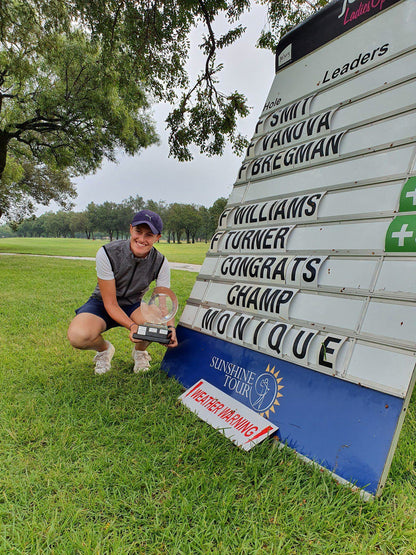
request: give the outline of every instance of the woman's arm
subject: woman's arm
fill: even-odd
[[[127,316],[127,315],[120,306],[117,301],[115,281],[114,279],[110,280],[105,280],[98,278],[98,283],[103,302],[106,310],[110,317],[120,324],[122,326],[128,329],[133,325],[133,320]]]

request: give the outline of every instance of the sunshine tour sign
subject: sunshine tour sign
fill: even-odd
[[[416,329],[416,73],[416,41],[415,37],[416,3],[412,0],[336,0],[285,36],[276,48],[276,74],[225,209],[178,327],[179,347],[167,353],[162,367],[189,388],[200,382],[245,407],[278,428],[275,436],[301,455],[325,467],[338,478],[357,485],[369,494],[381,495],[415,379]],[[233,420],[223,420],[218,426],[231,429]]]

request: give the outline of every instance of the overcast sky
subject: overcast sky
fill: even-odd
[[[234,155],[229,147],[222,157],[206,157],[196,153],[193,162],[180,162],[168,157],[167,133],[164,121],[169,111],[169,105],[158,105],[152,110],[160,138],[160,145],[143,150],[141,154],[133,157],[121,155],[117,164],[104,161],[101,169],[95,174],[75,179],[78,194],[74,210],[79,211],[84,210],[89,202],[93,201],[99,204],[105,201],[119,202],[130,196],[140,195],[146,200],[187,203],[209,206],[219,197],[229,197],[242,159]],[[267,25],[266,11],[264,6],[255,5],[250,13],[241,22],[248,28],[237,44],[218,55],[217,61],[225,64],[221,75],[220,90],[227,93],[236,90],[246,95],[251,111],[250,115],[239,122],[239,131],[251,138],[274,77],[274,58],[273,53],[254,47],[262,29]],[[194,46],[191,53],[190,69],[195,75],[203,66],[203,60],[196,45],[200,43],[201,29],[193,32],[192,39]],[[213,28],[218,34],[223,31],[222,25],[218,24]],[[57,210],[52,206],[41,210]]]

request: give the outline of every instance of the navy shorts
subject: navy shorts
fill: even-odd
[[[120,324],[111,318],[105,309],[104,304],[101,300],[96,298],[90,297],[86,303],[77,309],[75,311],[77,315],[81,313],[88,313],[93,314],[98,316],[104,320],[106,324],[106,330],[116,327],[120,326]],[[125,305],[121,306],[124,312],[129,316],[140,306],[141,302],[139,302],[129,305]]]

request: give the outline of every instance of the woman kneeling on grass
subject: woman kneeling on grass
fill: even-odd
[[[130,331],[129,339],[134,343],[133,356],[135,373],[148,370],[151,358],[146,349],[150,342],[132,338],[139,324],[143,324],[144,320],[140,306],[142,297],[148,289],[151,282],[155,280],[157,286],[170,287],[170,269],[167,259],[152,246],[160,239],[163,224],[159,215],[149,210],[142,210],[135,215],[130,226],[130,239],[110,242],[98,250],[96,257],[96,266],[98,283],[93,293],[86,303],[76,310],[76,315],[70,324],[68,331],[68,338],[72,346],[79,349],[98,351],[94,358],[96,374],[103,374],[111,370],[111,361],[115,350],[113,345],[102,337],[102,333],[116,326],[122,326]],[[167,323],[171,333],[169,347],[177,347],[176,333],[173,319]]]

